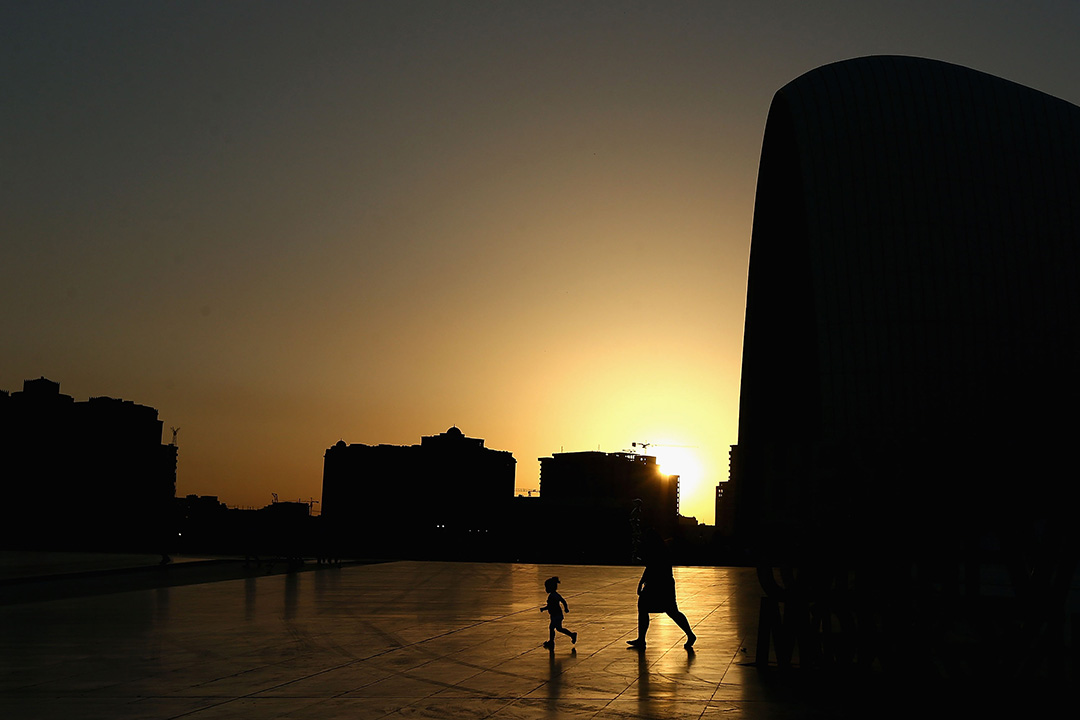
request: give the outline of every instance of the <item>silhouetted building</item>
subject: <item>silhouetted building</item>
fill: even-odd
[[[717,527],[719,527],[723,524],[728,524],[730,521],[728,517],[729,513],[728,511],[731,504],[724,502],[724,495],[728,483],[722,482],[715,487],[715,515]]]
[[[640,500],[640,523],[643,528],[653,528],[665,538],[674,537],[678,527],[679,497],[679,476],[663,474],[654,457],[629,453],[587,452],[554,453],[551,457],[541,458],[540,495],[542,510],[550,535],[550,547],[563,560],[629,562],[631,558],[631,515],[635,507],[635,500]]]
[[[762,146],[749,268],[738,440],[724,502],[735,501],[735,526],[726,528],[763,564],[828,567],[829,584],[849,569],[892,568],[897,574],[873,578],[901,597],[960,590],[978,597],[984,563],[1009,557],[1050,573],[1054,593],[1062,594],[1060,568],[1034,566],[1076,554],[1075,410],[1080,394],[1080,108],[1043,93],[963,67],[917,58],[869,57],[823,66],[796,79],[775,93]],[[894,636],[915,641],[929,626],[895,608],[893,617],[913,624]],[[1054,615],[1029,618],[1033,627],[1061,629],[1061,602]],[[918,654],[924,665],[933,661],[935,637]]]
[[[515,488],[516,461],[510,452],[485,448],[483,439],[466,437],[456,426],[439,435],[422,437],[420,445],[407,446],[350,444],[341,441],[327,450],[324,457],[322,516],[344,545],[365,547],[393,553],[409,545],[408,552],[414,552],[417,545],[432,548],[432,543],[450,545],[462,542],[490,544],[506,525]]]
[[[284,560],[300,562],[302,557],[318,556],[322,546],[320,519],[311,515],[311,503],[301,501],[276,501],[261,508],[229,508],[215,496],[188,495],[174,500],[179,531],[177,550],[186,553],[212,553],[242,555],[248,558],[271,563]]]
[[[228,509],[227,505],[219,500],[218,496],[201,496],[194,494],[189,494],[182,498],[175,498],[174,504],[178,509],[177,516],[184,520],[199,522],[206,518],[212,518],[224,515]]]
[[[194,494],[189,494],[184,497],[178,497],[173,500],[174,511],[177,527],[177,536],[176,551],[183,553],[236,553],[238,545],[231,537],[235,534],[234,523],[230,522],[230,508],[216,496],[201,496]]]
[[[734,493],[730,491],[730,481],[719,482],[716,487],[715,504],[715,524],[718,534],[724,537],[730,537],[735,524],[735,512]],[[736,465],[736,456],[737,446],[731,446],[729,453],[729,479],[737,474]]]
[[[162,444],[162,423],[155,408],[108,397],[93,397],[83,403],[59,392],[60,384],[41,377],[25,381],[23,391],[0,395],[0,452],[5,500],[14,511],[1,530],[6,547],[82,549],[135,549],[164,553],[174,536],[172,499],[175,493],[177,446]]]

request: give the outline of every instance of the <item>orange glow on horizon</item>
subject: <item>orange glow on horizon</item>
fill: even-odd
[[[358,3],[258,13],[242,24],[228,5],[206,3],[195,13],[160,2],[123,17],[105,3],[81,5],[76,23],[47,3],[22,3],[18,22],[0,25],[20,42],[5,44],[5,131],[14,141],[2,164],[5,255],[0,267],[3,361],[0,390],[17,391],[25,379],[46,376],[77,400],[108,395],[156,408],[165,429],[178,426],[177,494],[215,495],[231,506],[261,507],[279,498],[321,498],[324,453],[335,442],[410,445],[454,426],[517,459],[515,487],[539,488],[540,458],[562,451],[625,452],[635,440],[680,482],[680,512],[712,524],[718,483],[727,481],[730,447],[737,440],[746,286],[762,137],[773,93],[804,72],[839,59],[910,48],[1079,102],[1073,4],[1063,3],[1021,23],[1006,23],[1009,12],[984,14],[975,32],[967,14],[919,14],[899,5],[856,15],[835,3],[782,3],[770,12],[740,12],[729,3],[697,3],[679,12],[648,2],[619,16],[587,6],[568,14],[541,3],[506,4],[498,13],[470,3],[449,3],[436,17],[405,3]],[[177,22],[195,40],[177,46]],[[386,509],[409,518],[412,507]]]

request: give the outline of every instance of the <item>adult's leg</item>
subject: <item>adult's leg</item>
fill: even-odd
[[[645,638],[649,622],[649,614],[639,606],[638,611],[638,637],[633,640],[627,641],[629,645],[635,648],[643,649],[646,644]]]
[[[686,647],[691,647],[696,640],[696,636],[693,632],[685,615],[677,609],[668,610],[667,614],[677,625],[681,629],[686,633],[687,637]]]

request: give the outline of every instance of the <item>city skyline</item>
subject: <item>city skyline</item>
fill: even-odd
[[[405,444],[453,425],[515,455],[518,487],[538,486],[540,457],[563,451],[620,452],[642,442],[661,460],[678,445],[701,470],[664,466],[681,477],[683,514],[712,523],[715,485],[727,478],[728,447],[736,442],[746,274],[761,140],[771,97],[782,86],[816,66],[873,53],[921,56],[964,65],[1080,104],[1080,7],[1073,3],[834,3],[805,7],[792,1],[738,5],[710,3],[361,4],[37,3],[0,7],[0,68],[5,97],[0,122],[5,141],[0,210],[5,218],[5,260],[0,266],[0,388],[14,392],[28,379],[48,376],[76,398],[114,396],[157,408],[166,428],[180,427],[176,494],[217,495],[234,505],[263,506],[274,492],[282,498],[319,497],[324,450],[337,442]]]

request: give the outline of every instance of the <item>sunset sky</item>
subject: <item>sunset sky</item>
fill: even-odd
[[[712,523],[714,486],[727,477],[728,447],[736,442],[743,314],[757,166],[769,100],[782,85],[821,64],[869,54],[917,55],[966,65],[1080,104],[1080,2],[909,1],[599,2],[4,2],[0,17],[0,389],[20,390],[25,379],[47,376],[78,400],[105,394],[156,407],[166,427],[179,426],[178,494],[215,494],[230,505],[263,506],[273,499],[320,499],[323,451],[336,442],[410,444],[454,426],[518,458],[517,487],[538,488],[539,457],[562,451],[620,451],[642,443],[683,477],[682,512]]]

